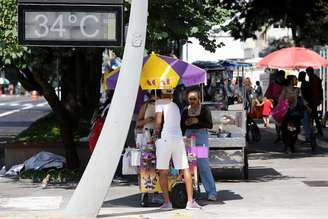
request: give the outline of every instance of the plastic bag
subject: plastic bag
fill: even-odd
[[[93,151],[96,145],[97,141],[99,137],[103,126],[105,121],[103,117],[99,116],[96,120],[91,131],[89,138],[89,148],[91,152]]]
[[[130,165],[134,167],[139,166],[140,166],[141,151],[139,149],[133,148],[128,148],[125,150],[129,150],[130,156],[131,156]]]
[[[122,163],[122,174],[125,175],[137,175],[138,171],[137,173],[137,167],[131,165],[131,155],[130,150],[126,150],[126,151],[123,156]]]
[[[272,120],[273,119],[274,119],[276,123],[281,123],[283,120],[285,116],[288,111],[289,105],[287,100],[283,100],[279,102],[276,107],[275,107],[271,113]]]
[[[65,157],[49,152],[42,151],[37,154],[28,159],[29,160],[24,161],[25,169],[26,170],[32,169],[34,170],[38,170],[50,168],[55,168],[59,169],[63,168],[66,161]]]

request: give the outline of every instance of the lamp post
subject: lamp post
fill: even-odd
[[[141,71],[142,67],[145,44],[147,22],[148,6],[148,0],[132,0],[129,25],[121,70],[125,74],[120,74],[110,108],[106,120],[94,151],[91,157],[87,167],[64,213],[70,216],[81,216],[85,217],[97,215],[107,194],[120,158],[127,135],[133,112],[138,90]]]

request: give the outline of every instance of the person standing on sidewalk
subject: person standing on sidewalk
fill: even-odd
[[[312,117],[315,121],[318,133],[322,136],[323,136],[322,126],[318,117],[318,113],[317,108],[322,102],[323,98],[323,93],[322,82],[320,78],[316,75],[314,74],[314,70],[312,67],[308,67],[306,70],[306,72],[309,77],[311,100],[309,103],[310,107],[312,111],[311,115]]]
[[[275,108],[279,102],[279,98],[286,84],[285,75],[286,74],[285,71],[281,70],[279,70],[276,74],[276,76],[275,81],[271,83],[267,89],[265,94],[264,96],[268,98],[273,100],[273,108]],[[277,124],[276,127],[277,138],[274,143],[278,143],[281,139],[281,131],[279,126]]]
[[[201,208],[193,198],[193,194],[192,177],[190,171],[184,143],[180,126],[181,117],[179,108],[172,100],[173,90],[162,90],[161,95],[161,99],[157,100],[155,104],[155,135],[161,137],[155,142],[156,146],[156,167],[159,171],[161,189],[162,189],[165,201],[161,207],[161,210],[172,210],[172,204],[169,197],[168,186],[168,179],[169,165],[171,158],[172,158],[175,169],[182,170],[186,187],[188,201],[185,209],[197,209]],[[162,128],[162,122],[164,123]]]
[[[299,71],[298,79],[301,83],[301,93],[303,97],[304,101],[304,104],[308,105],[308,104],[311,100],[311,89],[310,84],[307,80],[306,82],[306,72],[302,71],[300,73]],[[309,109],[304,112],[304,117],[302,120],[303,127],[304,131],[305,139],[306,142],[310,142],[311,140],[311,132],[312,134],[311,125],[311,120],[312,122],[311,113],[312,109],[310,107],[306,107]]]
[[[287,75],[287,86],[285,86],[282,92],[280,97],[280,101],[288,100],[288,111],[284,117],[281,125],[282,139],[285,145],[284,152],[288,152],[289,147],[293,154],[295,151],[295,144],[297,140],[297,137],[300,131],[300,127],[301,121],[304,116],[305,106],[303,98],[301,95],[301,90],[297,86],[298,81],[296,75]]]
[[[182,114],[181,123],[181,127],[185,135],[189,137],[194,136],[196,137],[196,146],[203,146],[208,147],[208,130],[206,129],[211,129],[213,126],[212,120],[211,113],[207,107],[201,105],[200,100],[200,93],[197,91],[190,91],[188,94],[188,98],[189,106],[183,110]],[[208,158],[197,158],[197,162],[198,168],[200,175],[201,180],[207,193],[208,201],[216,201],[216,197],[217,195],[215,181],[210,168]]]
[[[263,96],[263,93],[262,88],[260,84],[260,81],[256,81],[256,86],[254,91],[257,99],[260,100],[262,100]]]
[[[155,92],[153,89],[150,94],[150,99],[143,104],[140,110],[138,115],[138,119],[136,123],[136,127],[142,129],[144,134],[149,131],[151,135],[153,134],[155,123],[155,105],[156,97]]]

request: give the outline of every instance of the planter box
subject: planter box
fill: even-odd
[[[58,142],[56,143],[11,143],[4,145],[5,161],[5,165],[7,169],[14,165],[22,163],[34,155],[42,151],[45,151],[60,155],[65,156],[65,152],[63,144]],[[81,165],[81,168],[85,168],[88,162],[90,157],[90,153],[87,142],[79,142],[81,143],[77,146],[77,150]]]

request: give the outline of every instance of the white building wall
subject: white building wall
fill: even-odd
[[[292,32],[290,28],[282,28],[278,27],[278,28],[274,26],[270,26],[272,27],[269,27],[266,33],[267,40],[274,39],[279,39],[285,37],[293,38],[292,37]]]
[[[191,63],[198,60],[207,61],[217,61],[220,59],[242,59],[244,58],[244,54],[243,43],[239,40],[235,40],[231,37],[229,36],[225,36],[223,37],[218,37],[216,38],[217,42],[222,42],[226,45],[222,47],[217,49],[215,53],[212,53],[206,50],[200,45],[198,40],[194,38],[192,38],[188,39],[193,43],[189,43],[183,46],[183,52],[182,59],[187,62]]]

